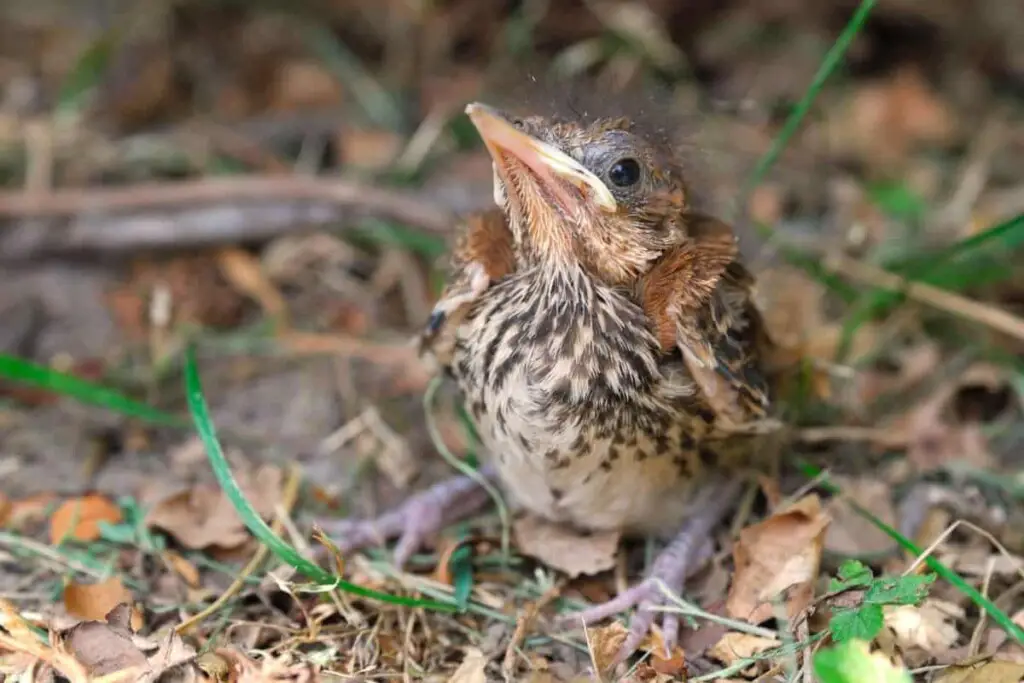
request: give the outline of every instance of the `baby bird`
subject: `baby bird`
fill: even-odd
[[[729,225],[691,210],[687,182],[673,149],[641,131],[627,117],[580,120],[512,116],[475,102],[465,109],[493,160],[495,208],[466,221],[453,253],[449,281],[421,336],[421,347],[460,387],[489,459],[483,473],[499,482],[514,503],[548,519],[589,530],[617,530],[672,539],[656,559],[646,579],[610,601],[573,616],[587,624],[633,607],[638,608],[620,656],[633,652],[651,626],[662,596],[659,579],[677,592],[710,549],[711,532],[732,506],[743,470],[758,465],[758,436],[770,427],[768,390],[759,366],[767,340],[751,299],[752,277],[738,261],[738,245]],[[335,528],[346,551],[397,535],[396,562],[403,563],[426,537],[487,500],[472,481],[461,477],[437,485],[376,520],[347,521]],[[678,636],[678,618],[667,613],[663,621],[664,640],[670,648]]]

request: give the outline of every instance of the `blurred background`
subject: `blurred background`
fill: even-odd
[[[1024,3],[1005,0],[881,0],[847,35],[853,39],[841,61],[827,57],[859,8],[851,0],[701,0],[481,2],[477,0],[148,0],[5,0],[0,6],[0,353],[0,480],[8,497],[94,490],[143,498],[155,481],[210,479],[202,454],[186,431],[153,427],[136,407],[76,389],[60,377],[93,380],[163,411],[183,413],[182,350],[196,340],[207,399],[224,439],[251,461],[300,462],[322,509],[375,510],[447,470],[427,436],[421,401],[428,378],[407,341],[430,311],[456,215],[491,205],[491,168],[462,110],[473,99],[515,100],[508,82],[589,89],[630,113],[637,87],[680,129],[704,202],[736,225],[760,281],[759,301],[781,347],[806,367],[782,409],[803,431],[803,452],[856,471],[888,454],[889,464],[850,484],[890,519],[897,514],[889,493],[940,473],[946,491],[1013,548],[1021,548],[1019,490],[994,483],[1015,481],[1024,434],[1020,405],[1024,343]],[[444,439],[456,453],[471,447],[454,408],[438,416]],[[833,549],[860,550],[870,534],[849,518]],[[902,297],[891,292],[893,273],[933,287]],[[59,373],[26,383],[31,372],[11,358]],[[950,482],[986,480],[978,497]],[[799,128],[787,129],[790,115],[807,108]]]

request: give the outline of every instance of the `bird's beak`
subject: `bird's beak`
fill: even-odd
[[[495,109],[480,103],[470,103],[465,110],[484,142],[496,165],[503,168],[507,164],[506,155],[510,155],[529,168],[564,207],[571,211],[574,204],[578,204],[579,199],[573,200],[563,183],[569,183],[607,212],[616,212],[617,203],[607,186],[596,176],[571,157],[554,147],[519,130]]]

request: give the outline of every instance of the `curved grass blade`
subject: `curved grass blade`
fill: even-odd
[[[1024,644],[1024,630],[1012,620],[1010,616],[998,608],[995,604],[956,573],[933,556],[924,557],[925,564],[937,574],[967,596],[1009,635],[1019,643]],[[906,551],[918,557],[924,552],[914,542],[903,535],[897,530],[884,522],[872,513],[852,500],[848,500],[849,504],[860,514],[891,538]],[[827,477],[822,477],[822,469],[808,463],[801,463],[800,468],[810,479],[821,477],[820,485],[833,494],[841,493],[841,489],[830,481]]]
[[[118,391],[30,361],[6,354],[0,353],[0,377],[22,384],[45,390],[113,411],[131,417],[158,424],[180,427],[188,426],[187,420],[126,396]]]
[[[750,195],[774,165],[810,110],[817,96],[830,76],[838,67],[854,39],[863,27],[877,0],[861,0],[860,5],[825,56],[806,91],[785,122],[780,132],[775,137],[769,150],[762,156],[742,190],[738,205],[741,209],[745,206]],[[772,233],[767,227],[755,222],[756,227],[763,232]]]
[[[319,584],[326,586],[334,586],[349,593],[391,604],[409,607],[419,607],[454,612],[455,606],[449,603],[396,596],[365,588],[334,575],[299,554],[296,550],[279,538],[247,501],[232,474],[221,447],[204,398],[193,346],[186,349],[184,365],[187,401],[197,431],[203,443],[216,478],[248,529],[277,556]]]

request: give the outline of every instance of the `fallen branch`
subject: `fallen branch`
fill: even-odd
[[[246,200],[265,202],[276,200],[318,202],[331,204],[389,218],[434,232],[444,232],[450,228],[453,220],[451,212],[425,199],[409,194],[330,177],[268,175],[221,178],[209,178],[193,181],[136,184],[122,187],[61,189],[48,192],[0,192],[0,216],[19,217],[47,217],[149,210],[209,203],[234,204]]]

